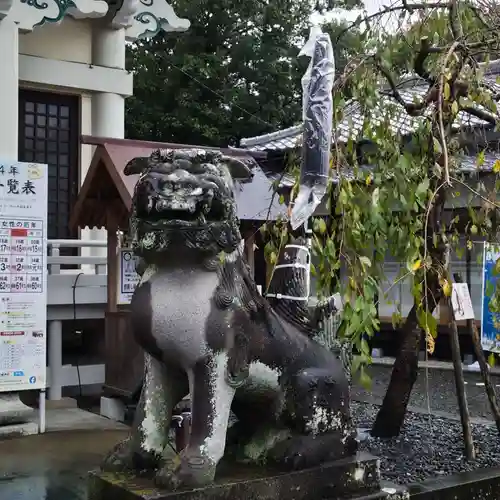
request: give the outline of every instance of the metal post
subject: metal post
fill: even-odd
[[[49,396],[49,400],[60,400],[62,397],[62,321],[58,320],[54,320],[49,323],[48,348],[49,346],[48,356],[50,379]]]
[[[45,433],[46,429],[46,393],[45,389],[40,390],[39,399],[39,433],[41,434]]]

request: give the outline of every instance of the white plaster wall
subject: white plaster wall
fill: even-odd
[[[81,99],[81,134],[87,135],[91,135],[92,119],[92,112],[91,108],[92,102],[92,96],[89,94],[82,94]],[[91,162],[95,147],[91,145],[83,144],[81,146],[80,163],[80,187],[84,181]],[[100,239],[93,232],[91,229],[81,229],[80,236],[81,240]],[[83,256],[92,256],[92,248],[82,248],[81,252]],[[104,239],[107,237],[104,234]]]
[[[81,135],[92,135],[92,96],[86,92],[81,95]],[[91,162],[95,147],[90,145],[83,144],[81,145],[80,166],[80,185],[83,183]]]
[[[91,25],[89,20],[82,20],[80,21],[67,17],[59,24],[49,23],[28,33],[21,33],[19,38],[19,50],[20,54],[28,55],[64,61],[84,63],[91,63],[92,42]]]

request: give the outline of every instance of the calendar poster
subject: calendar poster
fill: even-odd
[[[119,269],[118,278],[119,280],[117,290],[117,304],[121,305],[125,305],[130,303],[134,291],[139,281],[140,277],[136,271],[136,258],[130,249],[120,249],[119,254]]]
[[[47,265],[47,166],[41,164],[4,162],[0,161],[0,392],[40,389],[46,388],[46,371]]]

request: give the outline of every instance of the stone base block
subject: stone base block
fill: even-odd
[[[0,395],[0,427],[26,423],[33,419],[35,412],[32,408],[24,404],[20,399],[18,393],[5,393]]]
[[[59,400],[47,400],[46,403],[46,408],[47,410],[54,409],[54,410],[59,409],[78,408],[78,403],[76,399],[68,397],[64,397]]]
[[[39,427],[37,423],[33,422],[26,422],[28,423],[14,424],[10,425],[0,426],[0,440],[32,435],[39,434]]]
[[[493,468],[482,469],[445,476],[410,485],[410,498],[416,500],[500,500],[500,467],[491,467]]]
[[[100,415],[115,421],[121,422],[125,421],[126,406],[120,399],[107,397],[102,396],[100,400]]]
[[[236,466],[232,464],[220,464],[215,484],[202,488],[171,492],[156,489],[153,480],[109,473],[91,473],[89,481],[89,500],[233,500],[324,500],[351,499],[371,495],[380,492],[380,464],[378,459],[366,453],[358,453],[357,455],[304,470],[285,473],[247,466]]]

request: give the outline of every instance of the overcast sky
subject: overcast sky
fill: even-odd
[[[350,21],[354,21],[358,15],[363,12],[361,10],[349,11],[339,9],[330,13],[325,16],[317,16],[313,15],[312,22],[317,22],[321,21],[321,18],[329,20],[332,19],[344,19]],[[364,4],[366,12],[369,15],[373,14],[389,6],[398,4],[401,0],[364,0]],[[396,16],[390,14],[384,21],[386,29],[388,28],[387,23],[392,24]]]

